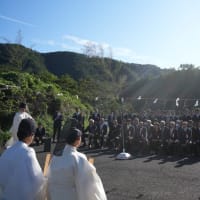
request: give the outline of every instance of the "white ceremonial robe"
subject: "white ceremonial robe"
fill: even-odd
[[[19,141],[14,145],[7,149],[0,157],[0,186],[2,194],[0,195],[0,199],[3,200],[44,200],[45,191],[46,183],[43,173],[36,157],[34,149],[30,147],[26,144],[20,141]]]
[[[88,161],[85,155],[77,151],[76,148],[69,145],[66,145],[63,152],[62,156],[53,156],[52,160],[51,160],[47,175],[48,181],[48,191],[50,200],[107,200],[107,198],[100,178],[96,172],[95,167],[90,163]]]
[[[15,114],[12,125],[9,131],[11,133],[11,137],[6,143],[6,147],[10,147],[15,144],[18,140],[17,133],[19,125],[22,119],[30,118],[33,119],[31,115],[29,113],[25,112],[19,112],[15,113]]]

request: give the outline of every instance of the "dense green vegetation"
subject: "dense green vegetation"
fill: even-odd
[[[63,112],[65,117],[71,116],[77,106],[87,115],[91,111],[98,107],[105,115],[111,111],[117,111],[121,109],[120,97],[124,97],[125,100],[124,107],[127,111],[136,111],[144,108],[144,105],[151,107],[153,104],[147,104],[146,101],[138,101],[136,97],[141,96],[151,100],[155,98],[163,99],[190,98],[194,100],[200,98],[200,93],[198,89],[200,73],[200,71],[192,65],[181,65],[179,70],[165,70],[153,65],[143,65],[131,63],[126,63],[108,58],[91,57],[81,54],[70,52],[39,53],[18,44],[0,44],[0,123],[2,131],[7,131],[11,125],[13,116],[16,111],[20,101],[27,101],[31,115],[33,115],[37,122],[42,121],[50,135],[52,131],[52,116],[55,111],[59,109]],[[163,109],[162,104],[158,104],[160,109]],[[167,108],[165,103],[165,110]]]
[[[46,70],[46,68],[44,64],[44,61],[42,56],[36,52],[30,49],[26,48],[21,45],[15,44],[0,44],[0,65],[1,71],[10,69],[24,71],[35,73],[39,73]]]
[[[1,118],[0,116],[2,130],[9,127],[14,113],[18,107],[19,103],[22,101],[28,102],[30,112],[36,119],[41,120],[47,119],[49,114],[51,117],[55,111],[59,109],[63,111],[67,117],[70,113],[74,111],[77,106],[84,110],[90,109],[81,103],[80,99],[78,99],[67,91],[62,90],[62,88],[55,82],[59,79],[55,76],[46,72],[39,75],[35,75],[24,72],[14,71],[9,71],[5,72],[1,72],[0,76],[1,92],[0,100],[1,104]],[[48,81],[46,80],[48,76]],[[10,123],[5,123],[9,121]]]

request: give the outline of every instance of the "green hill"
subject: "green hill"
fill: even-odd
[[[129,85],[134,83],[142,78],[154,78],[159,76],[165,71],[154,65],[143,65],[123,62],[107,58],[91,57],[81,54],[70,52],[63,52],[41,53],[32,50],[24,47],[25,46],[14,44],[0,44],[0,68],[2,71],[11,70],[16,70],[38,74],[43,72],[48,71],[59,77],[67,75],[73,79],[79,84],[82,89],[86,94],[80,93],[80,97],[82,96],[85,101],[90,101],[89,99],[93,98],[96,96],[113,97],[120,96],[123,90]],[[90,91],[85,91],[90,87]],[[56,82],[60,83],[59,80]],[[62,83],[63,85],[63,78]]]
[[[40,53],[27,48],[21,45],[13,44],[0,44],[0,71],[7,71],[14,70],[36,74],[47,74],[42,76],[42,80],[46,82],[52,80],[50,73],[57,77],[52,81],[63,90],[68,92],[72,95],[78,95],[84,104],[89,104],[93,106],[98,106],[103,105],[104,108],[112,109],[114,102],[122,96],[128,99],[135,99],[139,96],[147,98],[171,99],[180,98],[187,98],[191,99],[200,98],[200,94],[198,89],[200,73],[199,69],[191,68],[184,68],[180,71],[163,69],[153,65],[144,65],[132,63],[127,63],[109,58],[91,57],[85,56],[87,55],[71,52],[62,52]],[[98,102],[94,101],[97,96],[98,98]]]
[[[152,65],[143,65],[123,62],[107,58],[102,59],[98,57],[87,57],[86,55],[77,53],[69,52],[62,52],[40,53],[32,50],[21,45],[15,44],[0,44],[0,68],[5,70],[12,69],[31,72],[38,73],[47,70],[52,73],[59,76],[66,74],[68,74],[76,80],[87,78],[91,78],[99,80],[116,81],[122,76],[126,77],[127,81],[134,81],[139,79],[142,77],[154,76],[159,76],[163,70],[156,66]]]
[[[46,53],[41,55],[44,57],[46,68],[51,72],[59,76],[66,73],[73,77],[76,80],[84,78],[92,78],[102,80],[117,81],[120,76],[126,76],[127,81],[134,81],[143,77],[154,76],[152,77],[158,76],[163,72],[159,67],[152,65],[131,64],[107,58],[102,59],[98,57],[89,57],[85,55],[71,52],[53,52],[51,53]]]
[[[24,47],[24,46],[16,44],[0,44],[0,69],[3,70],[16,70],[30,72],[35,73],[39,73],[45,71],[46,71],[46,67],[44,64],[44,60],[41,54],[37,53],[37,52],[30,49]]]

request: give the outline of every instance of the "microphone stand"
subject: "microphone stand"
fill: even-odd
[[[122,104],[121,109],[121,117],[122,123],[121,121],[122,125],[121,127],[122,143],[122,147],[123,151],[116,156],[116,159],[119,160],[127,160],[131,158],[132,157],[131,154],[127,153],[125,150],[125,144],[124,129],[124,124],[123,119],[124,121],[123,114],[123,105],[124,99],[122,96],[121,101]]]

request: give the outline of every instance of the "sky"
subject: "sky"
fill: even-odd
[[[200,0],[0,0],[0,43],[8,42],[12,43],[16,42],[20,32],[22,39],[22,44],[27,47],[40,52],[70,51],[83,53],[86,45],[91,44],[96,47],[97,52],[101,51],[105,57],[111,57],[115,59],[130,63],[149,64],[157,65],[162,68],[177,68],[182,64],[193,64],[200,67]]]

